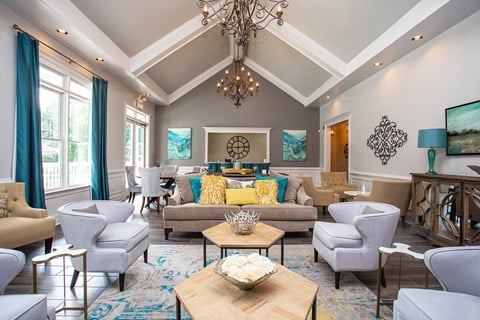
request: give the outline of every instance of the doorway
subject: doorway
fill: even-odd
[[[330,170],[335,172],[339,171],[343,171],[348,173],[348,160],[349,150],[348,129],[349,125],[348,120],[338,123],[333,125],[329,127],[330,141]]]

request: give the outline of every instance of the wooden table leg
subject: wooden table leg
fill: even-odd
[[[315,296],[312,306],[312,320],[316,320],[316,311],[317,297]]]

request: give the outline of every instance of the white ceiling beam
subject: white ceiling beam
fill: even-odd
[[[114,60],[114,63],[121,66],[124,70],[128,70],[130,65],[130,58],[108,37],[70,1],[62,0],[40,0],[57,15],[66,22],[66,24],[78,31],[78,35],[82,37],[82,41],[86,48],[91,45],[103,52],[102,58],[103,58],[110,63]],[[80,53],[82,50],[80,47],[79,49]],[[88,58],[93,59],[93,57]]]
[[[348,65],[347,75],[353,72],[362,66],[397,40],[409,32],[413,28],[418,25],[450,1],[451,0],[422,0],[410,10],[380,36],[376,39],[349,62]]]
[[[137,76],[145,72],[156,64],[184,46],[216,25],[212,23],[206,26],[201,25],[201,16],[195,16],[195,17],[186,22],[171,32],[144,49],[138,53],[131,57],[130,66],[130,71],[137,75]]]
[[[330,78],[326,81],[309,96],[306,99],[306,103],[305,105],[307,106],[311,104],[320,97],[325,94],[336,85],[340,82],[341,79],[336,78],[332,76],[331,78]]]
[[[274,23],[270,24],[266,29],[278,38],[313,62],[314,63],[333,75],[338,78],[342,78],[345,74],[347,70],[346,63],[333,54],[328,50],[292,26],[285,21],[281,27]]]
[[[137,79],[152,96],[157,99],[163,104],[167,105],[170,103],[168,94],[154,81],[147,75],[143,74],[139,76],[138,75]]]
[[[181,87],[170,94],[169,99],[170,104],[174,102],[179,99],[198,86],[228,66],[232,63],[232,56],[228,56],[228,57],[208,69],[204,72],[197,76]]]
[[[244,60],[244,64],[270,82],[303,105],[306,106],[306,98],[299,92],[277,77],[269,71],[263,67],[247,57]]]

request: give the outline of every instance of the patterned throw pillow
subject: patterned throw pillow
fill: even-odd
[[[255,189],[257,196],[259,205],[273,205],[278,204],[277,200],[278,194],[278,182],[275,180],[258,180],[255,184]]]
[[[225,204],[225,198],[226,182],[225,178],[221,176],[209,175],[204,175],[201,181],[201,185],[200,204],[204,205]]]
[[[288,181],[288,178],[286,177],[266,177],[258,175],[256,177],[257,180],[276,180],[278,184],[278,189],[277,202],[282,203],[284,202],[284,198],[287,185]]]
[[[8,194],[6,193],[1,193],[0,196],[0,218],[3,218],[8,217],[7,205],[8,199]]]
[[[255,188],[255,180],[236,180],[234,179],[226,178],[227,188],[232,189]]]

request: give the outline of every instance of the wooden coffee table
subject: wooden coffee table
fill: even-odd
[[[317,284],[280,265],[277,265],[278,271],[266,280],[249,291],[243,291],[213,272],[213,263],[177,285],[174,289],[176,296],[176,319],[181,319],[181,304],[193,320],[201,319],[294,319],[306,319],[311,309],[312,320],[316,319],[316,296],[319,288]]]
[[[266,249],[266,255],[268,258],[268,249],[279,240],[281,241],[281,263],[283,266],[284,260],[284,238],[285,232],[276,228],[260,222],[257,223],[252,233],[247,235],[238,235],[233,232],[227,221],[202,231],[203,237],[203,265],[206,266],[206,245],[207,239],[220,248],[221,252],[221,258],[227,255],[227,249]]]

